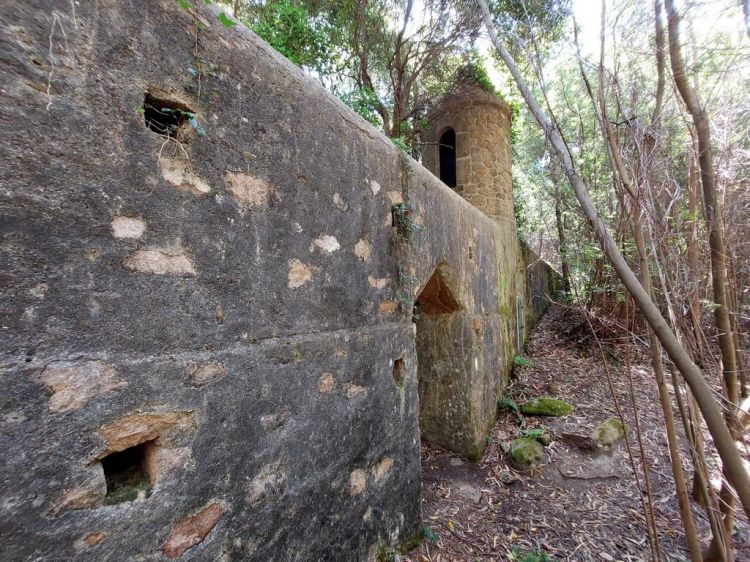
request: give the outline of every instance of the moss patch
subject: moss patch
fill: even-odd
[[[544,446],[548,446],[552,443],[552,438],[550,434],[545,432],[541,435],[534,438],[538,441],[538,442]]]
[[[426,538],[429,540],[430,536],[427,531],[433,535],[438,536],[435,532],[423,525],[415,532],[403,538],[397,547],[392,546],[382,543],[379,545],[376,557],[377,562],[392,562],[396,560],[398,554],[405,554],[419,547]]]
[[[622,423],[620,419],[616,417],[612,417],[607,419],[599,424],[592,433],[591,437],[600,445],[605,447],[609,447],[623,439],[627,430],[627,426]]]
[[[553,416],[557,417],[571,414],[574,409],[573,405],[565,401],[553,398],[543,397],[545,398],[535,398],[521,405],[520,409],[523,414],[528,415]]]
[[[404,554],[420,546],[424,540],[425,536],[424,526],[421,526],[414,534],[403,539],[400,543],[398,549],[400,553]]]
[[[522,437],[514,440],[511,445],[509,452],[509,458],[512,466],[520,470],[528,470],[539,465],[544,461],[545,457],[544,451],[542,446],[536,439],[529,437]]]
[[[479,444],[473,443],[466,454],[467,459],[473,462],[478,462],[482,458],[486,444],[486,442],[483,442]]]
[[[147,476],[137,476],[129,480],[118,482],[109,489],[103,501],[104,505],[113,505],[119,503],[132,501],[137,499],[139,492],[143,491],[147,492],[151,490],[151,483]]]

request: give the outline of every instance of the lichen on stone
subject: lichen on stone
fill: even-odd
[[[543,447],[536,439],[529,437],[522,437],[514,440],[511,445],[509,453],[510,462],[513,467],[520,470],[529,470],[543,463],[545,456]]]
[[[593,431],[591,437],[600,445],[604,447],[609,447],[623,439],[627,430],[627,425],[624,425],[620,419],[616,417],[611,417],[600,423]]]
[[[563,400],[546,397],[531,399],[520,406],[521,412],[525,415],[534,415],[560,417],[568,415],[572,413],[574,409],[573,405]]]

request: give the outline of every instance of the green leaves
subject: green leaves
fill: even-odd
[[[513,365],[516,367],[522,367],[529,366],[533,363],[527,359],[520,355],[516,355],[513,359]]]
[[[401,150],[406,153],[408,153],[409,147],[406,141],[403,137],[396,137],[394,138],[390,138],[394,145],[395,145]]]
[[[377,94],[370,88],[364,87],[352,91],[340,96],[340,99],[348,106],[370,123],[376,126],[380,125],[381,121],[380,117],[376,110],[379,100]]]
[[[438,543],[439,539],[439,535],[437,532],[426,525],[423,525],[423,530],[424,538],[429,542],[434,545]]]
[[[535,428],[531,429],[523,430],[521,434],[525,437],[528,437],[536,439],[541,437],[545,435],[545,430],[540,428]]]
[[[332,63],[333,55],[331,51],[334,42],[332,38],[334,30],[331,24],[323,18],[313,16],[303,4],[292,0],[271,0],[264,5],[262,10],[250,26],[252,30],[288,59],[295,64],[313,69],[322,75],[326,73]]]
[[[231,28],[237,25],[237,22],[230,18],[226,13],[222,11],[218,16],[219,21],[224,27]]]
[[[499,409],[504,410],[509,410],[519,414],[520,410],[516,401],[512,398],[506,395],[499,398],[498,405]]]
[[[225,27],[230,28],[236,26],[237,22],[235,21],[223,11],[218,15],[219,22]],[[179,7],[187,11],[195,6],[188,0],[175,0]],[[203,0],[203,4],[209,6],[214,2],[211,0]]]
[[[498,409],[513,412],[516,416],[516,420],[519,425],[523,425],[524,421],[520,411],[520,408],[515,400],[511,397],[507,395],[503,395],[498,401]]]

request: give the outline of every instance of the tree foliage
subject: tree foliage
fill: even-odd
[[[251,21],[251,28],[274,48],[294,63],[302,67],[314,70],[321,74],[331,73],[334,69],[334,52],[333,47],[337,38],[336,28],[324,18],[314,17],[304,5],[290,0],[273,0],[266,3]]]
[[[233,2],[235,14],[252,29],[290,60],[309,71],[368,121],[381,127],[387,135],[410,147],[415,156],[420,152],[420,137],[425,117],[436,101],[450,90],[457,80],[471,73],[473,79],[488,91],[495,92],[495,88],[488,76],[484,62],[475,49],[480,23],[475,4],[469,0],[426,0],[418,4],[411,0],[268,0]],[[546,26],[559,26],[561,19],[554,14],[563,14],[568,0],[539,0],[530,7],[535,18],[533,27],[539,41],[548,41],[555,33]],[[524,0],[504,0],[496,5],[500,18],[504,9],[518,14],[523,10]],[[529,29],[520,26],[519,33],[528,35]]]

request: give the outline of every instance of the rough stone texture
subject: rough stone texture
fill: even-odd
[[[196,366],[190,369],[187,379],[188,384],[199,387],[219,380],[226,375],[226,370],[223,364],[217,361],[212,361],[207,363]]]
[[[427,231],[440,223],[444,232],[427,234],[435,239],[430,251],[444,259],[432,267],[455,300],[457,306],[447,306],[444,298],[434,310],[422,310],[417,320],[417,349],[419,358],[420,428],[427,439],[473,459],[480,458],[495,417],[497,400],[504,388],[514,355],[521,349],[527,333],[546,308],[559,277],[550,266],[522,247],[518,239],[513,209],[510,149],[510,109],[498,97],[471,83],[464,83],[441,102],[431,116],[423,162],[425,167],[439,178],[440,168],[438,143],[443,132],[450,127],[456,132],[457,184],[455,189],[418,193],[427,199],[422,206],[417,205],[417,216]],[[453,204],[448,194],[459,194],[493,220],[480,220]],[[420,288],[423,298],[434,292],[430,281]],[[418,199],[412,188],[409,201]],[[434,279],[431,271],[426,278]]]
[[[531,250],[524,246],[524,260],[527,265],[527,288],[526,317],[528,321],[527,332],[536,324],[548,307],[550,303],[562,289],[562,276]]]
[[[181,556],[190,548],[203,541],[220,520],[224,510],[221,505],[214,503],[204,507],[195,514],[184,519],[176,523],[173,527],[166,541],[162,547],[162,551],[168,557],[173,559]]]
[[[447,411],[443,418],[426,412],[425,435],[476,457],[494,419],[495,404],[519,339],[516,298],[527,299],[527,274],[512,220],[495,223],[402,153],[387,139],[243,27],[225,28],[201,2],[194,17],[172,0],[103,0],[96,3],[33,0],[0,3],[0,19],[7,24],[0,35],[0,201],[3,344],[0,365],[4,391],[0,407],[0,536],[0,558],[10,560],[163,559],[174,522],[192,517],[207,505],[222,505],[221,522],[182,555],[184,560],[364,560],[382,544],[396,545],[419,534],[419,387],[436,389],[445,402],[425,394],[425,401]],[[134,446],[143,446],[153,489],[147,498],[103,506],[106,487],[101,458]],[[194,110],[204,135],[185,124],[171,141],[147,127],[141,110],[147,90]],[[459,308],[445,319],[424,316],[412,324],[412,304],[442,262]],[[401,201],[413,207],[415,229],[405,241],[392,224],[391,206]],[[56,365],[107,365],[81,373],[44,371]],[[119,221],[118,217],[136,218],[148,226],[142,232]],[[420,342],[441,342],[445,350],[426,350]],[[401,384],[394,380],[394,360],[401,359]],[[104,539],[81,541],[93,532]]]
[[[267,207],[276,193],[274,189],[266,180],[242,173],[228,172],[226,178],[230,190],[243,210],[247,208],[260,208]]]
[[[118,380],[113,367],[99,361],[84,361],[80,362],[54,362],[46,366],[41,373],[41,378],[52,392],[48,404],[50,412],[57,413],[80,407],[91,399],[99,395],[120,389],[125,386],[124,382]]]
[[[138,218],[132,217],[115,217],[111,223],[113,234],[116,238],[140,238],[146,229],[146,225],[144,221]]]
[[[211,191],[210,186],[204,181],[195,175],[190,169],[190,163],[183,158],[183,155],[179,154],[174,158],[160,157],[159,162],[162,176],[168,183],[177,188],[191,193],[195,195],[205,195]]]
[[[181,251],[174,251],[162,249],[153,249],[149,250],[139,250],[132,255],[123,260],[123,266],[127,269],[139,272],[161,275],[196,275],[196,270],[191,260]]]

